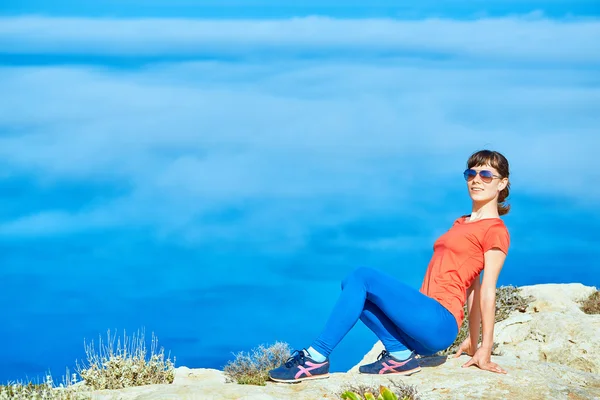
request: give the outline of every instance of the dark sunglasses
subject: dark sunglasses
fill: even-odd
[[[491,171],[487,170],[483,170],[479,171],[479,172],[473,169],[466,169],[463,174],[466,181],[469,181],[473,179],[479,174],[479,175],[484,183],[489,183],[495,178],[501,178],[500,176],[494,175]]]

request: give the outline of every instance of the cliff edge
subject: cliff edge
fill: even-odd
[[[587,399],[600,399],[600,315],[589,315],[580,310],[580,303],[597,289],[579,284],[542,284],[521,287],[522,295],[534,297],[525,312],[513,312],[507,319],[496,324],[495,341],[499,344],[497,350],[500,355],[491,358],[509,372],[504,375],[479,370],[475,367],[465,369],[461,367],[470,357],[428,357],[421,360],[423,371],[409,377],[389,376],[382,377],[357,374],[357,366],[375,359],[382,348],[378,341],[359,364],[346,373],[333,373],[330,378],[296,384],[280,384],[269,382],[265,387],[227,383],[222,371],[211,369],[191,369],[184,367],[177,368],[174,383],[170,385],[154,385],[116,390],[95,392],[93,398],[98,400],[187,399],[218,400],[224,399],[257,400],[296,400],[337,399],[336,393],[345,385],[359,383],[388,385],[390,379],[416,387],[420,399],[470,399],[475,398],[498,399],[566,399],[570,400]]]

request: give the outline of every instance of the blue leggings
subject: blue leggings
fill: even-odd
[[[422,355],[431,355],[450,346],[457,337],[458,329],[455,317],[436,300],[382,272],[369,268],[358,268],[345,278],[342,284],[342,292],[322,332],[312,345],[318,352],[327,357],[359,319],[379,338],[387,351],[393,352],[407,349]]]

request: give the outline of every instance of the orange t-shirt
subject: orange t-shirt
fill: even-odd
[[[459,330],[464,318],[463,306],[466,302],[466,292],[474,280],[482,272],[484,265],[484,253],[492,248],[498,248],[507,254],[510,243],[510,237],[504,222],[499,218],[484,219],[468,223],[464,220],[469,216],[462,216],[456,220],[450,229],[436,240],[434,244],[434,253],[427,269],[420,292],[438,301],[453,314],[456,319]]]

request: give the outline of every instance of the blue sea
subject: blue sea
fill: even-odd
[[[285,341],[295,348],[307,347],[320,331],[339,293],[339,281],[356,266],[366,265],[381,269],[418,288],[430,255],[432,240],[452,223],[448,211],[469,210],[465,192],[448,197],[445,207],[432,206],[430,214],[373,211],[359,214],[346,223],[309,227],[300,212],[287,217],[308,232],[300,244],[286,238],[290,233],[281,220],[271,220],[264,228],[273,230],[280,237],[262,238],[253,230],[233,225],[229,238],[202,245],[180,243],[168,237],[158,237],[150,230],[124,228],[74,235],[60,235],[44,238],[3,238],[1,246],[3,323],[0,329],[0,338],[5,346],[0,365],[0,375],[4,381],[44,375],[48,371],[58,377],[77,360],[84,360],[84,341],[106,339],[107,330],[120,335],[144,328],[148,339],[152,331],[167,352],[176,358],[176,365],[194,368],[222,368],[238,351],[247,351],[259,345]],[[514,211],[505,220],[511,232],[511,251],[499,281],[500,285],[582,282],[587,285],[599,285],[599,243],[595,233],[600,227],[600,219],[569,206],[567,202],[541,200],[515,194],[513,203]],[[341,371],[352,368],[377,339],[359,322],[332,355],[332,370]],[[34,188],[20,188],[23,196],[34,197]],[[234,220],[252,216],[230,210],[223,213],[237,214]],[[90,195],[82,189],[78,195],[83,202]],[[2,193],[15,193],[3,184]]]
[[[357,266],[369,266],[389,273],[419,289],[436,240],[459,216],[470,213],[471,206],[462,173],[469,154],[485,147],[503,152],[511,164],[511,211],[504,219],[511,235],[511,248],[498,285],[522,285],[577,282],[600,287],[600,224],[597,155],[600,148],[600,61],[594,39],[600,31],[598,20],[562,20],[554,8],[552,15],[457,17],[453,14],[440,19],[339,18],[197,19],[73,16],[7,14],[0,19],[0,221],[0,382],[60,376],[85,359],[84,342],[144,330],[148,341],[153,333],[177,366],[221,369],[239,352],[282,341],[297,349],[309,346],[323,328],[340,292],[340,281]],[[354,367],[377,340],[359,321],[331,355],[333,372]]]

